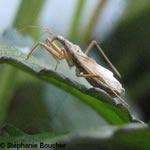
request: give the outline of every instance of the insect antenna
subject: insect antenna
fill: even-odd
[[[41,29],[46,31],[41,34],[41,36],[42,36],[47,33],[54,37],[57,36],[55,34],[48,29],[38,26],[29,25],[29,26],[23,28],[18,30],[20,32],[27,30],[28,28],[37,29]]]

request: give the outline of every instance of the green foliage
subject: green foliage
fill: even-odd
[[[27,1],[22,0],[22,3],[21,1],[20,6],[18,12],[16,16],[16,19],[14,20],[14,24],[13,26],[17,29],[22,29],[29,26],[34,25],[38,25],[38,20],[39,16],[44,4],[47,1],[45,0],[25,0]],[[36,33],[34,30],[30,30],[28,29],[26,33],[30,34],[33,38],[37,39],[39,38],[39,34],[36,30]]]
[[[84,7],[86,3],[86,1],[84,0],[80,1],[82,0],[78,0],[78,3],[75,14],[73,18],[71,29],[70,34],[70,39],[73,40],[78,39],[80,35],[79,36],[80,30],[80,23],[81,15],[84,9]]]
[[[22,143],[26,144],[31,143],[37,144],[39,148],[40,147],[40,143],[50,144],[54,144],[59,143],[65,144],[65,148],[62,149],[66,149],[70,150],[75,149],[83,149],[83,148],[96,150],[98,148],[103,150],[108,149],[112,150],[119,149],[126,150],[126,149],[130,150],[134,149],[137,150],[141,149],[142,150],[148,150],[150,146],[149,140],[148,139],[150,135],[150,133],[149,129],[144,126],[137,124],[131,124],[121,127],[117,127],[111,126],[95,128],[87,129],[80,130],[69,133],[61,133],[57,134],[51,133],[44,133],[36,135],[29,135],[21,133],[13,127],[7,126],[3,129],[3,132],[7,132],[9,136],[10,137],[0,137],[0,141],[6,144],[6,146],[8,142],[13,143],[19,144]],[[14,136],[14,133],[16,133],[16,136]],[[11,134],[13,134],[13,137],[11,137]]]
[[[1,92],[0,93],[0,107],[1,105],[0,112],[0,127],[1,127],[6,116],[8,108],[11,102],[11,99],[17,87],[18,79],[19,81],[21,72],[17,70],[17,69],[10,66],[3,65],[0,70],[1,74],[0,75],[0,79],[1,83],[0,88]],[[44,1],[38,1],[32,0],[30,1],[22,1],[22,4],[21,2],[20,7],[16,17],[14,21],[14,27],[17,29],[23,28],[29,25],[37,23],[40,11],[41,8],[44,3]],[[28,40],[22,40],[21,38],[17,37],[17,35],[16,33],[14,37],[14,34],[9,34],[9,31],[0,39],[1,44],[2,43],[6,43],[10,45],[25,46]],[[17,39],[17,44],[15,40],[15,39]],[[33,6],[37,5],[36,6],[36,7]],[[20,42],[18,41],[19,39],[20,41]],[[23,76],[20,77],[23,78]],[[34,7],[34,12],[33,10]],[[10,32],[11,33],[11,30]]]
[[[107,2],[107,0],[101,0],[103,1],[99,1],[95,10],[94,11],[92,16],[90,20],[88,25],[87,25],[86,29],[83,34],[82,38],[82,42],[85,43],[89,42],[90,38],[91,39],[94,28],[97,22],[98,18],[102,11],[104,7]]]
[[[12,68],[14,67],[8,66],[4,66],[6,67],[2,66],[0,72],[1,70],[0,83],[1,83],[0,90],[0,126],[2,126],[3,122],[5,119],[9,103],[10,103],[10,100],[14,91],[14,86],[16,86],[16,78],[15,78],[17,73],[16,69]]]

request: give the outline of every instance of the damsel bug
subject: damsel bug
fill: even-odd
[[[95,87],[101,88],[102,89],[112,96],[117,97],[119,98],[122,103],[128,107],[130,106],[120,97],[125,91],[125,90],[117,79],[114,77],[112,72],[107,69],[96,63],[96,61],[91,58],[90,59],[87,55],[88,53],[94,45],[95,45],[102,54],[109,64],[118,75],[119,76],[120,76],[119,72],[116,69],[111,63],[97,42],[93,40],[84,53],[79,46],[72,43],[63,37],[59,35],[54,35],[51,31],[47,30],[48,33],[53,36],[52,40],[49,38],[46,39],[46,43],[42,42],[37,43],[32,49],[28,55],[27,58],[28,59],[34,50],[40,45],[46,49],[57,61],[55,69],[56,71],[59,62],[60,60],[65,59],[69,67],[71,67],[75,66],[76,68],[76,75],[79,77],[85,77],[88,82]],[[59,48],[54,42],[55,41],[59,41],[63,48]]]

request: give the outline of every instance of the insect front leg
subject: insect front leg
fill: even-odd
[[[52,46],[54,50],[55,49],[60,55],[61,53],[62,60],[64,57],[64,52],[63,54],[62,49],[57,46],[51,39],[47,38],[46,41],[47,45],[51,46],[51,48]]]
[[[43,47],[50,53],[51,53],[51,54],[57,61],[55,69],[56,71],[58,64],[59,60],[62,60],[64,57],[64,55],[62,51],[61,52],[61,48],[59,52],[55,49],[51,48],[48,44],[45,44],[44,42],[40,42],[38,43],[32,48],[30,52],[27,56],[27,60],[33,52],[38,46],[42,46]]]
[[[91,50],[94,45],[96,45],[96,46],[103,56],[108,63],[118,76],[121,78],[121,74],[119,72],[114,66],[108,58],[100,46],[97,42],[98,41],[93,40],[88,47],[85,52],[86,56],[90,50]]]
[[[74,64],[72,60],[69,56],[66,50],[64,49],[63,48],[64,52],[65,58],[69,67],[73,67],[74,65]]]
[[[51,53],[52,56],[60,60],[61,60],[62,56],[61,57],[60,59],[60,55],[62,55],[55,50],[50,47],[48,46],[50,45],[48,45],[43,42],[40,42],[38,43],[32,48],[30,52],[27,56],[27,60],[33,52],[38,46],[42,46],[43,47],[50,53]]]
[[[59,54],[61,51],[62,55],[61,57],[64,59],[65,58],[69,67],[72,67],[74,64],[70,57],[69,56],[65,48],[63,47],[61,50],[54,42],[54,40],[58,40],[54,37],[52,40],[48,38],[47,38],[46,42],[47,40],[47,44],[48,42]],[[61,59],[61,58],[60,57],[60,59]]]
[[[46,41],[47,45],[51,46],[58,54],[59,52],[59,57],[56,58],[57,60],[55,68],[56,71],[58,66],[59,61],[65,58],[64,49],[62,48],[61,50],[51,39],[47,38]]]
[[[76,70],[76,76],[81,77],[89,78],[96,77],[100,77],[98,75],[90,74],[92,73],[86,74],[80,74],[81,72],[77,67]]]

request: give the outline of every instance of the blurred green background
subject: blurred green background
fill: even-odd
[[[13,20],[8,26],[1,30],[1,35],[0,44],[7,44],[24,48],[26,47],[30,50],[34,43],[45,40],[41,36],[42,30],[38,29],[27,29],[23,31],[19,30],[30,25],[42,26],[44,28],[48,28],[55,33],[62,35],[71,41],[79,45],[84,51],[92,40],[94,39],[100,44],[107,55],[122,75],[121,83],[125,87],[126,91],[124,98],[131,106],[131,111],[137,118],[149,123],[150,115],[150,100],[150,72],[149,68],[150,62],[150,0],[136,0],[123,2],[114,0],[96,0],[92,1],[88,0],[83,0],[73,1],[65,0],[61,2],[58,0],[29,0],[23,1],[11,5],[15,5]],[[84,105],[73,96],[59,88],[40,80],[29,74],[11,66],[4,64],[0,65],[0,106],[1,104],[0,111],[1,116],[0,121],[1,126],[6,123],[9,123],[22,130],[27,133],[38,133],[48,131],[60,132],[63,131],[68,131],[76,129],[108,124],[102,119],[92,110],[88,106]],[[111,70],[111,69],[97,50],[93,48],[89,55],[99,63]],[[33,54],[46,63],[49,61],[46,52],[38,50]],[[2,27],[6,16],[2,15],[3,21],[0,23]],[[9,28],[17,29],[18,32],[15,32]]]

